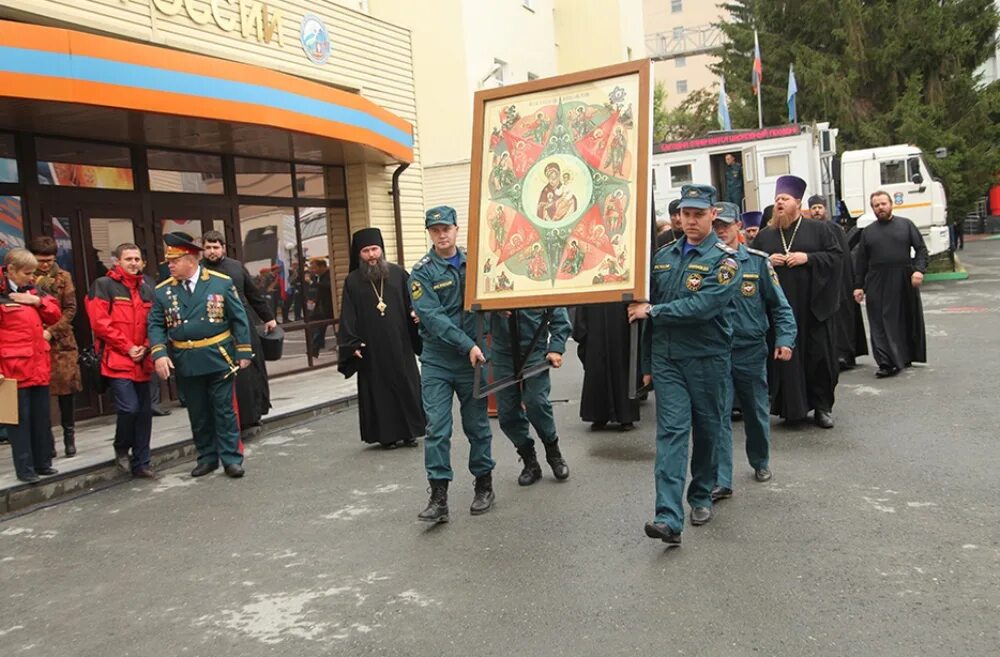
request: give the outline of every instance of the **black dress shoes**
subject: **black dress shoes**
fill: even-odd
[[[691,511],[691,521],[692,525],[699,526],[708,523],[712,518],[712,507],[694,507]]]
[[[49,476],[53,475],[58,474],[58,470],[51,467],[45,468],[36,468],[35,470],[36,474],[44,476]]]
[[[664,542],[668,548],[681,547],[681,534],[672,531],[667,525],[653,522],[647,522],[644,527],[645,535],[650,538],[658,539]]]
[[[596,421],[591,424],[591,430],[601,430],[605,429],[607,425],[607,421]]]
[[[814,422],[819,428],[829,429],[834,427],[834,423],[830,412],[826,411],[816,410],[814,416]]]
[[[29,475],[17,475],[17,479],[25,483],[37,483],[42,479],[36,474],[31,474]]]
[[[634,423],[630,422],[621,423],[617,429],[621,432],[628,432],[632,431],[636,428]]]
[[[125,452],[116,452],[115,455],[114,461],[116,469],[124,473],[129,472],[131,468],[129,455],[127,451]]]
[[[232,478],[239,478],[244,477],[245,471],[242,465],[237,463],[233,463],[224,466],[224,470],[226,475]]]
[[[887,368],[889,369],[881,368],[875,374],[877,378],[887,378],[895,376],[900,372],[900,368]]]
[[[762,483],[771,480],[772,476],[771,471],[767,468],[759,468],[755,470],[755,480]]]
[[[725,499],[730,499],[733,495],[733,489],[726,487],[714,486],[711,492],[711,498],[713,502]]]
[[[132,472],[132,476],[135,478],[153,479],[157,479],[158,475],[150,468],[146,467],[140,467]]]
[[[216,470],[218,467],[218,463],[199,463],[191,472],[191,477],[200,477],[208,474]]]
[[[152,407],[152,416],[157,417],[169,416],[172,412],[169,410],[162,409],[158,407]]]

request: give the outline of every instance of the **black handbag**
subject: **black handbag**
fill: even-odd
[[[101,372],[101,365],[104,350],[103,345],[100,351],[96,351],[93,346],[88,346],[80,351],[78,357],[78,365],[81,372],[85,378],[89,379],[92,387],[98,394],[102,394],[108,390],[108,384]]]

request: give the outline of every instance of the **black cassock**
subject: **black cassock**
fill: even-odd
[[[853,367],[857,357],[868,354],[866,334],[860,306],[853,298],[854,282],[854,269],[852,252],[846,232],[838,224],[831,222],[824,222],[834,234],[843,253],[841,272],[840,306],[834,318],[834,323],[837,355],[839,360],[849,367]]]
[[[778,278],[795,316],[798,330],[791,361],[769,361],[769,387],[772,398],[771,412],[792,421],[804,419],[810,410],[832,411],[835,389],[839,376],[834,329],[834,317],[839,307],[842,286],[841,273],[843,256],[839,242],[829,227],[819,222],[800,218],[782,232],[775,221],[759,233],[752,246],[769,254],[785,252],[782,234],[790,252],[805,252],[809,258],[807,264],[794,267],[783,266],[775,267]]]
[[[251,342],[253,353],[250,366],[240,371],[236,377],[236,391],[240,428],[243,430],[260,425],[261,417],[267,414],[271,408],[268,378],[258,326],[274,319],[270,306],[262,293],[256,286],[244,265],[240,262],[227,256],[215,263],[203,258],[202,265],[226,275],[233,279],[233,283],[246,310],[251,329]]]
[[[927,272],[928,252],[919,231],[911,221],[903,217],[894,216],[888,221],[877,221],[864,228],[857,247],[855,281],[857,288],[864,289],[874,357],[880,369],[900,369],[910,366],[912,362],[926,362],[926,339],[920,292],[910,284],[913,271]],[[916,255],[911,258],[911,246]]]
[[[345,280],[340,321],[337,333],[339,356],[338,370],[349,378],[356,372],[358,376],[358,399],[361,439],[366,443],[379,443],[386,445],[423,436],[426,424],[421,402],[420,381],[415,355],[420,353],[420,341],[410,314],[412,309],[409,293],[407,271],[389,262],[389,273],[381,293],[385,307],[383,316],[377,308],[379,302],[376,290],[380,287],[366,278],[360,268],[352,271]],[[354,355],[354,351],[360,348],[363,355],[359,361]]]
[[[630,331],[626,306],[620,302],[579,306],[574,316],[573,338],[578,344],[578,355],[584,366],[584,376],[580,415],[583,420],[589,422],[633,423],[639,420],[639,401],[629,399],[629,365]]]

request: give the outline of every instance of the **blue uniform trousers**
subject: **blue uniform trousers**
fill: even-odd
[[[768,467],[769,449],[769,405],[767,374],[767,362],[769,351],[766,343],[762,341],[759,345],[734,349],[732,356],[732,373],[727,392],[727,403],[731,405],[734,398],[738,400],[742,410],[746,439],[745,448],[749,463],[755,469]],[[717,468],[716,485],[732,489],[733,456],[732,422],[724,422],[717,448]]]
[[[656,435],[656,457],[654,469],[656,495],[655,522],[667,525],[673,532],[681,532],[684,526],[683,493],[688,467],[689,437],[691,441],[691,479],[686,496],[691,507],[712,507],[711,491],[715,483],[716,459],[716,444],[730,411],[726,392],[731,360],[730,354],[684,359],[668,359],[654,353],[652,360],[653,382],[656,401],[657,426]]]
[[[549,369],[519,383],[497,391],[496,395],[499,426],[504,433],[518,449],[533,446],[534,442],[529,433],[529,425],[533,427],[543,443],[552,443],[558,438],[551,403],[549,398],[551,386]],[[492,357],[494,377],[498,379],[513,375],[512,355],[494,352]],[[543,361],[546,354],[537,351],[527,359],[526,366],[531,366]]]
[[[151,457],[150,445],[152,422],[151,397],[151,383],[133,381],[128,379],[108,377],[108,381],[117,412],[114,446],[116,453],[126,453],[131,449],[131,467],[133,472],[150,465]]]
[[[450,456],[451,440],[453,426],[452,411],[453,394],[458,396],[463,431],[470,443],[469,470],[477,478],[493,471],[495,464],[491,456],[492,435],[487,412],[487,398],[475,399],[473,395],[474,370],[467,361],[463,362],[452,359],[440,359],[437,364],[428,360],[426,352],[421,360],[421,383],[422,401],[427,422],[426,435],[424,446],[425,466],[429,480],[453,480]]]
[[[187,402],[187,409],[200,464],[217,465],[221,459],[223,465],[243,464],[243,452],[235,406],[233,376],[226,376],[227,371],[198,376],[177,376],[178,388],[183,391]]]

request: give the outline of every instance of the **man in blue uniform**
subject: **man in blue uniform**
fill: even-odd
[[[495,500],[491,474],[495,464],[491,456],[492,436],[487,413],[487,400],[473,398],[474,366],[486,360],[483,351],[475,342],[475,315],[462,310],[466,277],[466,254],[456,246],[458,227],[454,208],[439,206],[426,211],[425,225],[433,243],[432,250],[413,266],[410,278],[410,293],[412,305],[420,320],[419,329],[423,344],[421,356],[421,393],[427,423],[424,454],[426,471],[430,486],[430,498],[427,508],[417,516],[419,520],[438,523],[448,521],[447,490],[453,475],[450,460],[453,394],[458,396],[463,429],[470,443],[469,468],[475,479],[475,494],[470,510],[472,515],[484,514],[491,509]]]
[[[558,481],[569,478],[569,469],[560,451],[552,407],[549,397],[551,386],[549,373],[547,369],[516,384],[496,391],[498,418],[501,429],[514,445],[522,460],[523,468],[518,479],[519,485],[526,486],[537,482],[542,475],[534,444],[529,432],[529,423],[535,430],[545,449],[546,459]],[[547,310],[521,310],[516,312],[517,326],[513,327],[514,316],[509,313],[493,313],[491,319],[493,376],[497,379],[513,376],[514,371],[513,359],[516,350],[519,362],[526,368],[548,360],[553,368],[560,368],[567,340],[572,330],[567,309],[560,307]],[[547,312],[551,314],[550,319],[531,352],[526,353]],[[512,331],[516,327],[519,346],[515,346]]]
[[[703,185],[685,185],[682,189],[680,208],[685,237],[653,254],[651,301],[629,304],[629,320],[651,319],[644,333],[645,348],[642,353],[644,383],[652,382],[655,391],[657,418],[655,476],[656,497],[654,521],[645,525],[646,536],[663,540],[669,547],[680,546],[684,517],[682,501],[688,465],[688,442],[693,437],[690,467],[692,479],[687,492],[693,526],[705,524],[712,518],[711,492],[715,481],[715,444],[729,415],[727,389],[731,366],[732,329],[726,308],[737,292],[741,269],[734,250],[719,241],[712,229],[717,193],[714,187]]]
[[[769,404],[767,378],[768,330],[773,324],[775,337],[774,359],[786,361],[791,358],[796,336],[796,325],[794,315],[781,289],[766,253],[745,247],[739,241],[741,228],[738,207],[729,203],[719,203],[714,229],[719,239],[736,251],[742,272],[738,281],[739,289],[728,310],[733,328],[732,373],[728,390],[729,404],[735,395],[743,412],[747,456],[758,482],[771,480],[769,465]],[[731,423],[724,423],[717,447],[716,485],[712,491],[712,502],[732,496],[733,448]]]
[[[252,353],[247,315],[230,277],[199,266],[201,249],[184,234],[168,233],[164,238],[170,276],[156,287],[148,322],[150,349],[158,376],[165,381],[174,369],[178,387],[185,397],[199,462],[190,474],[198,478],[217,469],[220,459],[228,476],[238,478],[244,475],[242,447],[234,400],[234,385],[236,373],[250,364]]]

